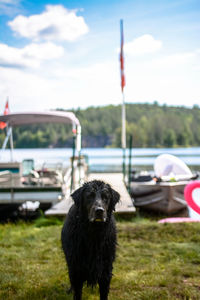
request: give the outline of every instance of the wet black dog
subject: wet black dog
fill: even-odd
[[[100,181],[95,180],[86,183],[72,194],[75,204],[71,207],[62,230],[62,245],[65,255],[68,267],[71,286],[74,293],[74,300],[80,300],[82,297],[82,288],[84,282],[92,286],[99,284],[100,296],[100,300],[107,300],[108,298],[109,288],[112,275],[112,265],[115,258],[116,242],[116,230],[114,218],[112,213],[120,197],[118,193],[110,187],[110,185]]]

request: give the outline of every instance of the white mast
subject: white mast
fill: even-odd
[[[124,42],[123,27],[123,20],[120,20],[120,29],[121,41],[120,58],[120,62],[121,80],[122,100],[122,127],[121,138],[121,142],[123,153],[123,174],[125,178],[126,168],[125,156],[126,148],[126,116],[125,101],[124,88],[125,84],[124,65],[124,59],[123,46]]]

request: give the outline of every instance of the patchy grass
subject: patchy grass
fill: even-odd
[[[117,258],[114,265],[113,276],[110,292],[109,300],[138,300],[142,299],[147,300],[183,299],[187,300],[192,299],[200,299],[200,224],[196,223],[174,224],[159,224],[148,219],[136,218],[131,222],[117,221],[118,233],[118,241]],[[64,256],[61,250],[60,236],[61,228],[60,220],[47,220],[41,219],[29,224],[21,222],[14,224],[8,224],[0,225],[0,299],[4,300],[22,300],[29,299],[33,300],[56,299],[60,300],[64,299],[72,300],[72,295],[66,295],[66,289],[69,288],[69,283]],[[99,300],[98,289],[91,290],[90,288],[84,286],[83,296],[83,300]]]

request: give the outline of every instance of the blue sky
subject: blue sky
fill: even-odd
[[[4,109],[6,98],[9,97],[11,111],[43,110],[55,108],[61,108],[68,109],[80,107],[97,106],[111,104],[120,104],[122,99],[120,84],[119,59],[119,48],[120,44],[119,23],[120,19],[124,19],[124,41],[126,86],[125,87],[125,101],[130,103],[152,103],[156,100],[159,104],[192,106],[200,103],[200,0],[159,0],[89,1],[56,1],[0,0],[0,95],[1,103],[0,112]]]

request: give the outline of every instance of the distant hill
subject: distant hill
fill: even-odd
[[[134,147],[177,147],[200,146],[200,109],[197,105],[192,108],[180,107],[170,107],[165,105],[161,106],[156,103],[152,104],[126,104],[126,115],[127,141],[132,134]],[[82,128],[82,147],[120,147],[121,143],[121,106],[108,105],[101,107],[89,107],[85,109],[78,109],[73,111],[80,121]],[[43,125],[25,126],[14,129],[14,143],[15,147],[20,148],[51,147],[71,147],[72,143],[72,139],[71,126],[59,124],[54,125],[50,124]],[[1,145],[6,132],[1,131],[0,136]]]

